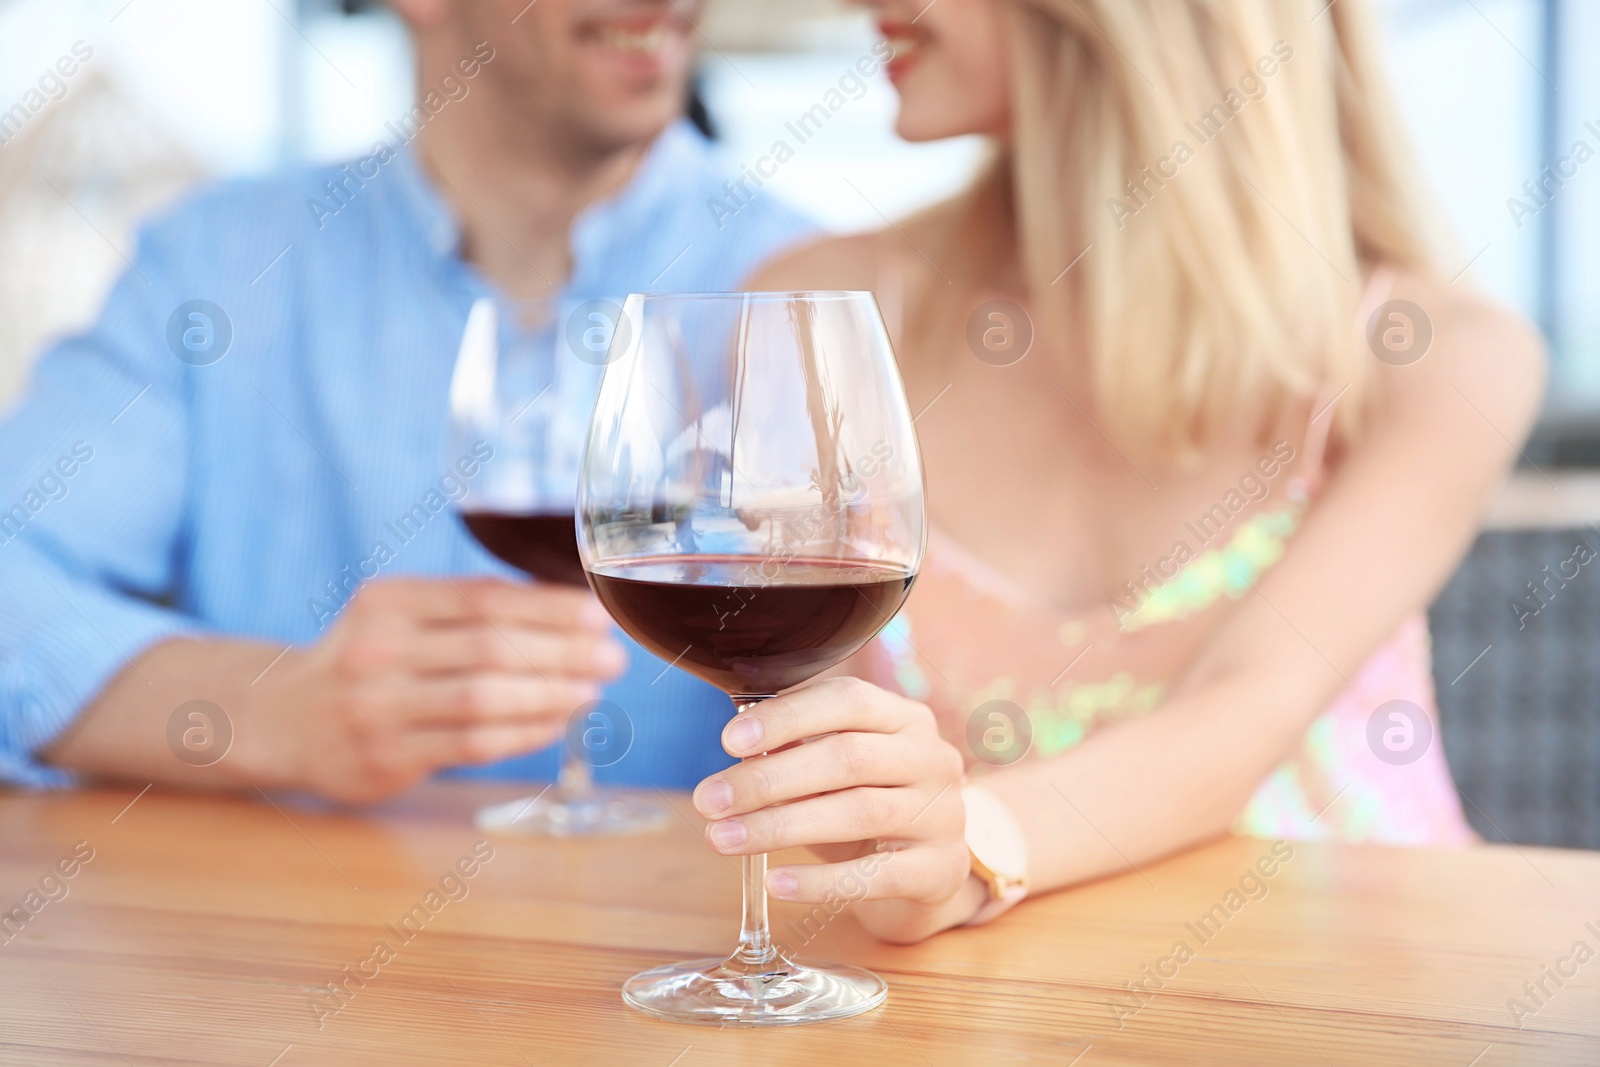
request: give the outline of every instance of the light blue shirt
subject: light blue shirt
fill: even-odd
[[[353,590],[377,575],[513,574],[467,536],[451,505],[466,478],[447,457],[449,380],[469,309],[491,287],[459,254],[459,225],[407,150],[341,168],[318,168],[272,179],[232,181],[203,191],[143,230],[130,269],[115,285],[96,324],[48,350],[0,427],[0,782],[56,786],[73,780],[35,757],[113,677],[152,644],[175,636],[209,634],[301,645],[318,640]],[[809,223],[765,197],[749,201],[733,216],[707,209],[728,178],[705,140],[682,122],[659,138],[627,190],[583,213],[572,230],[573,273],[562,295],[565,307],[640,291],[730,290],[762,260],[810,231]],[[663,664],[630,642],[630,671],[605,693],[633,722],[629,755],[595,774],[600,781],[685,787],[729,762],[716,739],[732,708],[721,692]],[[553,749],[469,773],[549,779],[557,770]],[[592,382],[595,368],[569,354],[558,335],[548,340],[552,376]]]

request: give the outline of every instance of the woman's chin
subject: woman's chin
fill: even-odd
[[[922,142],[938,140],[961,135],[972,131],[959,128],[944,118],[922,115],[902,108],[895,121],[894,132],[902,139],[909,142]]]
[[[1003,139],[1009,134],[1010,120],[1007,107],[1001,102],[991,106],[971,107],[970,102],[943,98],[922,98],[902,92],[894,126],[895,133],[907,142],[925,142],[973,134],[994,136]]]

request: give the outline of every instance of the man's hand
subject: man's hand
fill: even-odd
[[[574,708],[598,697],[600,683],[620,675],[626,664],[625,650],[607,635],[611,620],[587,590],[480,579],[448,581],[396,579],[364,586],[321,643],[288,653],[258,684],[245,719],[261,736],[257,756],[265,756],[270,778],[346,802],[364,802],[397,793],[445,766],[490,762],[543,747],[559,739]]]
[[[541,748],[561,737],[569,715],[626,668],[626,652],[610,635],[610,619],[588,590],[478,579],[379,579],[361,588],[328,633],[316,644],[291,650],[262,672],[277,651],[255,642],[175,639],[153,647],[114,679],[45,757],[59,766],[98,775],[206,786],[306,790],[341,802],[358,803],[388,798],[447,766],[488,762]],[[212,767],[194,768],[173,756],[165,741],[168,716],[183,702],[198,698],[216,702],[233,723],[233,748]]]

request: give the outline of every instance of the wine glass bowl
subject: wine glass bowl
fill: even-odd
[[[846,660],[892,619],[911,587],[925,547],[922,474],[912,423],[886,332],[871,294],[856,292],[631,295],[624,306],[592,421],[578,492],[579,550],[597,596],[623,629],[658,656],[726,691],[741,712]],[[858,968],[796,962],[773,945],[767,922],[764,855],[744,859],[745,893],[740,945],[730,957],[657,967],[626,982],[623,999],[643,1012],[677,1021],[779,1025],[848,1017],[881,1004],[887,989],[880,978]]]

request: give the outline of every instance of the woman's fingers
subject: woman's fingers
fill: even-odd
[[[826,902],[899,899],[941,900],[956,892],[968,877],[969,867],[964,851],[918,845],[897,849],[883,848],[847,862],[793,865],[772,868],[767,875],[767,889],[775,898],[819,905]]]
[[[780,697],[764,701],[751,710],[737,714],[722,733],[723,746],[730,755],[745,757],[774,750],[803,738],[841,731],[892,733],[923,722],[932,725],[931,713],[923,706],[852,677],[828,679]]]
[[[856,787],[711,822],[706,829],[707,839],[715,850],[727,855],[759,854],[791,847],[882,838],[932,837],[959,833],[964,813],[958,791],[948,784],[934,793],[912,788]]]
[[[767,806],[827,792],[859,786],[908,786],[926,777],[927,760],[919,746],[907,744],[905,739],[886,734],[848,732],[832,734],[785,750],[747,759],[701,782],[694,792],[693,803],[702,816],[713,819],[748,813]]]
[[[897,899],[917,907],[949,900],[967,883],[968,859],[963,836],[965,813],[959,786],[963,773],[961,754],[940,738],[930,709],[853,678],[831,679],[766,702],[736,716],[723,732],[724,748],[744,761],[701,782],[693,797],[696,808],[711,821],[705,834],[713,849],[725,855],[749,855],[807,846],[828,859],[857,854],[856,860],[778,868],[769,876],[769,890],[781,898],[818,903],[831,896],[858,900]]]

